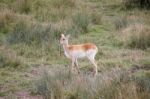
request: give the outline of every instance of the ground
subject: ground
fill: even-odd
[[[76,82],[78,85],[81,81],[81,85],[86,84],[93,84],[93,82],[87,83],[83,81],[91,79],[97,83],[96,81],[92,79],[91,75],[93,67],[87,59],[83,59],[79,60],[79,66],[81,73],[79,77],[80,81],[73,80],[69,78],[66,72],[70,69],[68,68],[71,62],[71,61],[64,56],[63,49],[59,42],[59,34],[63,31],[64,33],[64,28],[71,26],[74,21],[75,26],[73,25],[70,30],[66,30],[65,33],[71,34],[71,38],[69,40],[69,44],[78,44],[90,42],[96,44],[99,50],[96,56],[96,60],[98,64],[98,77],[105,76],[107,80],[102,80],[104,83],[108,80],[107,84],[111,78],[108,76],[118,76],[114,79],[121,75],[116,71],[126,72],[130,75],[141,78],[150,77],[150,49],[148,46],[146,49],[138,48],[133,48],[127,45],[122,41],[123,31],[129,28],[133,24],[142,24],[143,28],[144,26],[150,26],[150,20],[148,20],[150,14],[148,9],[140,9],[136,8],[130,9],[126,8],[122,5],[121,0],[116,0],[115,2],[111,2],[108,0],[78,0],[81,5],[77,3],[77,5],[72,2],[62,4],[59,10],[59,3],[44,0],[44,2],[36,1],[30,2],[29,7],[25,6],[26,9],[16,6],[14,6],[16,3],[11,4],[9,0],[8,2],[2,1],[0,3],[2,6],[6,5],[14,8],[15,11],[9,12],[9,8],[6,7],[7,10],[2,11],[0,10],[1,15],[0,16],[0,23],[2,28],[0,28],[0,99],[15,99],[13,98],[22,99],[41,99],[45,98],[42,91],[48,92],[46,88],[44,91],[44,87],[45,82],[40,82],[41,77],[45,80],[42,74],[46,71],[50,72],[50,85],[53,77],[58,76],[62,73],[62,78],[70,80],[69,87],[64,84],[59,84],[62,79],[58,77],[59,78],[54,80],[51,84],[56,83],[56,91],[54,87],[54,93],[58,91],[57,89],[58,85],[65,94],[65,97],[70,97],[65,99],[83,99],[80,94],[75,98],[70,98],[77,93],[72,93],[70,85],[75,84],[75,89],[79,90],[76,86]],[[119,90],[123,91],[124,88],[121,82],[121,88],[118,84],[118,89],[113,89],[113,87],[109,87],[113,90]],[[70,17],[80,10],[84,10],[81,15],[81,12],[74,16],[72,20]],[[107,92],[111,95],[105,99],[110,99],[112,92],[106,88],[106,94]],[[54,30],[50,30],[52,27],[48,24],[52,21],[54,24]],[[36,84],[38,81],[43,84],[42,89],[40,85]],[[18,36],[20,32],[25,34],[22,36]],[[64,5],[70,8],[69,9],[65,9]],[[95,19],[90,19],[91,15]],[[52,35],[53,31],[57,35]],[[45,33],[46,37],[40,33]],[[125,86],[129,84],[130,86],[130,82],[125,84]],[[100,95],[105,96],[105,92]],[[119,97],[123,97],[123,93],[119,93],[122,95]],[[6,17],[7,21],[2,21],[6,18],[3,18]],[[30,8],[30,4],[34,6]],[[39,10],[43,7],[43,11]],[[16,19],[19,15],[19,20]],[[52,6],[53,11],[50,10]],[[65,13],[59,13],[59,11],[63,12]],[[41,90],[37,88],[40,86]],[[65,11],[61,11],[62,8]],[[80,22],[76,21],[80,19]],[[34,25],[38,23],[38,26]],[[85,24],[88,24],[87,28]],[[50,37],[47,41],[47,37]],[[52,38],[56,39],[48,40]],[[62,83],[68,83],[67,81]],[[144,93],[143,98],[146,93],[142,92]],[[6,23],[4,26],[3,22]],[[82,21],[84,23],[79,23]],[[87,18],[84,17],[87,15]],[[14,22],[20,21],[17,23]],[[70,77],[77,78],[72,76]],[[50,6],[46,4],[50,4]],[[36,13],[36,9],[38,9]],[[84,11],[87,13],[83,13]],[[63,19],[61,19],[63,15]],[[25,21],[22,19],[26,19]],[[30,34],[26,33],[30,32]],[[18,33],[17,35],[14,33]],[[60,72],[60,74],[56,73]],[[128,93],[125,94],[129,95]]]

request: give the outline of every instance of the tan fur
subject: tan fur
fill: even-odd
[[[79,71],[78,66],[78,64],[77,59],[80,58],[85,57],[89,59],[90,61],[94,66],[94,74],[97,74],[97,65],[95,61],[95,55],[97,54],[98,50],[97,46],[95,44],[89,43],[74,45],[70,45],[68,44],[68,40],[69,36],[68,35],[66,36],[63,34],[61,34],[60,43],[62,44],[64,51],[64,55],[65,53],[66,57],[72,60],[72,62],[71,71],[74,67],[75,66],[76,66],[78,71]]]
[[[96,45],[95,45],[91,43],[85,43],[87,44],[74,45],[69,45],[68,48],[70,51],[78,50],[82,50],[87,51],[90,49],[95,49],[96,50],[97,49]]]

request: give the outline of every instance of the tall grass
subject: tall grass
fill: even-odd
[[[144,25],[140,25],[136,24],[137,25],[131,25],[125,29],[123,31],[122,36],[122,40],[124,43],[124,45],[132,48],[138,48],[145,49],[150,47],[150,30],[149,26]]]
[[[63,91],[61,87],[63,87],[59,84],[61,83],[56,80],[54,82],[54,78],[49,77],[46,73],[45,71],[45,75],[44,73],[42,80],[41,78],[40,82],[37,83],[37,90],[38,94],[42,94],[40,95],[44,96],[45,99],[53,99],[51,98],[56,99],[62,99],[62,95],[63,97],[62,93],[64,93],[61,91]]]
[[[60,31],[54,29],[51,25],[52,24],[47,25],[37,24],[39,23],[34,23],[30,22],[28,23],[25,21],[22,20],[18,21],[18,22],[14,28],[14,31],[13,29],[12,33],[9,34],[7,40],[10,44],[20,43],[33,44],[39,44],[43,42],[46,42],[53,43],[54,39],[55,41],[58,36],[59,36],[60,32]]]
[[[62,20],[67,20],[74,12],[76,8],[78,0],[46,0],[40,1],[42,0],[37,0],[31,5],[33,5],[32,9],[32,13],[33,13],[35,18],[41,21],[48,22],[46,21],[51,21],[56,22]]]
[[[56,70],[48,71],[44,72],[44,74],[37,82],[36,80],[35,86],[36,92],[42,95],[44,98],[49,99],[95,99],[120,99],[148,99],[150,96],[148,95],[149,89],[147,82],[148,83],[150,82],[149,78],[145,79],[140,79],[140,80],[134,76],[128,76],[128,72],[124,70],[120,69],[112,69],[112,71],[110,71],[100,74],[95,78],[91,77],[91,76],[86,74],[74,75],[70,75],[66,70],[61,68],[61,70]],[[143,88],[143,90],[138,90],[139,88]],[[146,87],[141,87],[144,85]],[[148,87],[148,91],[147,89]]]
[[[97,11],[95,11],[91,13],[91,22],[94,24],[101,24],[102,22],[102,14]]]
[[[15,13],[11,10],[3,9],[4,10],[0,10],[0,33],[5,33],[3,34],[10,32],[12,29],[14,21],[16,18],[16,17]]]
[[[148,0],[124,0],[124,3],[127,8],[132,8],[136,7],[145,8],[150,8],[150,1]]]
[[[68,21],[65,21],[61,20],[60,22],[50,23],[40,23],[32,19],[21,16],[23,17],[18,19],[14,24],[13,28],[8,35],[7,40],[10,44],[24,43],[29,44],[41,44],[43,42],[48,42],[49,44],[53,44],[59,38],[60,34],[65,32],[71,34],[75,34],[77,37],[80,34],[89,32],[88,31],[88,28],[90,24],[90,16],[89,18],[87,14],[76,13],[72,18],[72,22]],[[26,20],[25,22],[24,17]]]
[[[23,65],[22,61],[14,54],[11,53],[11,51],[9,51],[6,49],[2,49],[4,48],[0,49],[0,68],[4,67],[2,68],[6,67],[17,68],[21,66],[22,65]]]
[[[11,2],[10,8],[14,10],[15,12],[24,13],[28,14],[30,12],[31,12],[32,7],[31,9],[32,6],[30,1],[32,0],[15,0],[12,4]]]
[[[120,30],[127,27],[128,23],[127,17],[126,16],[122,16],[117,18],[116,18],[113,23],[114,23],[114,25],[116,30]]]
[[[88,14],[79,12],[80,13],[75,14],[72,19],[73,21],[73,25],[77,26],[80,31],[80,32],[85,33],[89,32],[88,31],[88,27],[90,23],[90,18]]]
[[[51,1],[51,5],[57,8],[63,7],[67,7],[71,8],[76,6],[77,1],[73,0],[51,0],[50,3]]]

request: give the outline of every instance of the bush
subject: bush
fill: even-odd
[[[132,25],[128,27],[124,30],[123,29],[122,37],[123,38],[121,38],[125,46],[131,47],[132,48],[136,48],[145,49],[150,47],[150,28],[148,26],[142,25]]]

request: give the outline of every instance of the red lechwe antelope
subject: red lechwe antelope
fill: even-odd
[[[95,55],[97,54],[98,50],[97,46],[95,44],[89,43],[74,45],[69,45],[68,43],[69,35],[65,36],[64,34],[61,34],[60,42],[63,47],[64,51],[64,53],[66,56],[68,58],[72,60],[72,64],[70,70],[71,68],[71,72],[74,67],[75,66],[79,73],[78,63],[77,60],[78,58],[82,58],[85,57],[89,59],[90,61],[94,66],[94,75],[98,74],[97,73],[97,65],[95,61]]]

